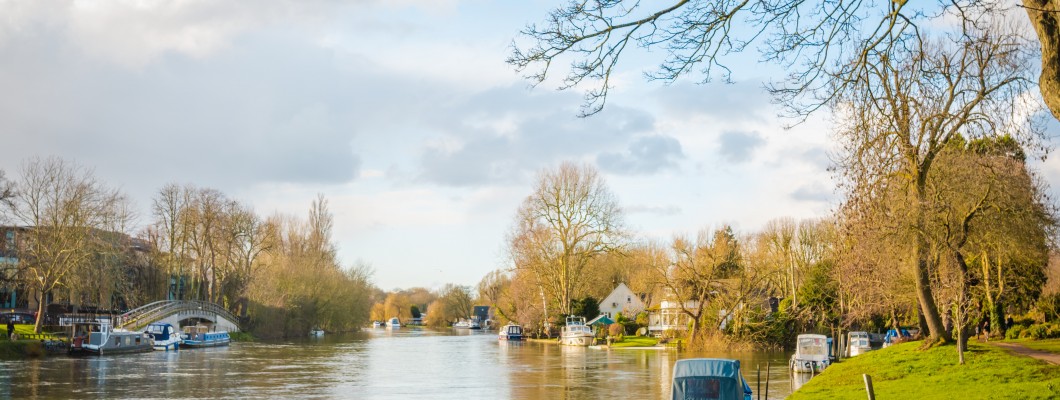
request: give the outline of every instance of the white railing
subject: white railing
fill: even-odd
[[[149,324],[176,314],[181,315],[195,315],[212,314],[236,324],[239,320],[231,313],[221,306],[211,302],[197,301],[168,300],[155,302],[131,310],[118,316],[115,322],[115,327],[132,330],[137,330]]]

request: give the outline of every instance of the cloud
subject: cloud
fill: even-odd
[[[745,162],[749,160],[755,150],[765,144],[764,138],[756,131],[748,132],[728,131],[722,133],[719,139],[720,143],[719,151],[725,160],[730,162],[737,163]]]
[[[820,183],[811,183],[800,186],[789,195],[793,200],[812,202],[829,202],[833,200],[834,196],[833,190]]]
[[[660,86],[652,97],[660,99],[666,110],[685,116],[700,115],[726,120],[738,119],[744,121],[765,122],[772,110],[769,97],[759,83],[751,82],[722,83],[718,82],[700,85],[688,83]]]
[[[616,173],[633,175],[640,174],[651,174],[669,168],[675,168],[678,160],[684,157],[680,142],[673,137],[662,135],[652,135],[637,138],[630,144],[628,150],[622,153],[614,152],[604,152],[597,157],[597,161],[602,169]]]
[[[449,105],[436,114],[435,128],[441,134],[422,148],[419,160],[420,168],[417,180],[451,186],[473,186],[486,184],[520,182],[538,170],[564,160],[589,158],[603,151],[608,151],[632,137],[649,132],[654,126],[654,117],[645,112],[616,105],[591,118],[577,118],[575,113],[581,99],[574,93],[541,92],[527,93],[520,85],[489,90],[472,95],[465,101]],[[462,114],[464,118],[452,118]]]
[[[636,205],[632,206],[624,207],[623,210],[626,214],[643,214],[659,216],[673,216],[680,215],[682,211],[681,207],[675,205],[659,206]]]

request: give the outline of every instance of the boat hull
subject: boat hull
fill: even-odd
[[[579,335],[575,336],[565,336],[561,337],[560,341],[561,345],[572,346],[586,347],[591,345],[593,341],[593,337],[584,335]]]
[[[153,348],[154,350],[163,351],[178,350],[182,341],[154,342]]]
[[[228,346],[230,343],[230,339],[224,339],[222,340],[208,340],[204,341],[192,340],[185,340],[182,347],[193,348],[202,348],[211,347]]]
[[[793,357],[789,363],[791,370],[797,373],[820,373],[828,366],[829,362],[826,360],[822,360],[798,358]]]

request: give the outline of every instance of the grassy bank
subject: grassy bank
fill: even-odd
[[[40,357],[45,354],[43,346],[39,340],[20,340],[16,341],[4,340],[0,340],[0,359],[8,360]]]
[[[658,345],[658,340],[654,338],[650,337],[638,336],[625,336],[622,341],[612,343],[611,346],[613,348],[630,347],[652,347]]]
[[[1012,355],[999,348],[970,342],[965,365],[957,365],[956,347],[952,346],[941,346],[924,351],[920,350],[921,342],[910,342],[871,352],[834,364],[794,393],[789,399],[866,399],[862,373],[872,376],[876,398],[961,399],[1009,398],[1034,399],[1054,398],[1060,391],[1060,368],[1028,357]]]
[[[249,332],[239,331],[241,332],[230,332],[229,334],[232,341],[237,342],[253,342],[257,340],[255,336]]]

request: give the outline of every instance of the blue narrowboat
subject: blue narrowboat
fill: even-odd
[[[230,342],[230,337],[228,331],[209,331],[207,327],[203,326],[189,326],[184,328],[183,343],[184,347],[198,348],[203,347],[228,346]]]

